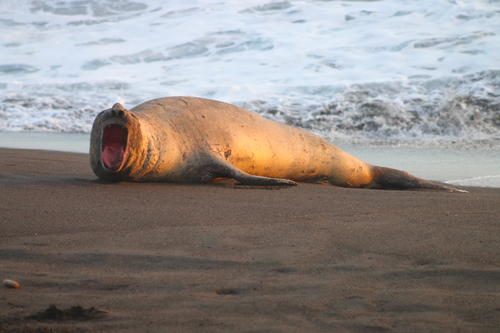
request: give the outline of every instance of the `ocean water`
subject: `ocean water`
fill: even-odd
[[[500,0],[382,0],[378,1],[262,0],[243,1],[161,0],[35,0],[31,1],[1,0],[0,5],[0,131],[89,132],[94,115],[118,101],[129,107],[152,98],[175,95],[202,96],[242,105],[267,117],[309,129],[333,141],[341,139],[363,142],[420,144],[500,146]]]
[[[240,105],[269,118],[308,129],[333,142],[373,146],[443,149],[491,149],[491,154],[498,154],[500,147],[500,0],[276,0],[221,1],[198,0],[57,0],[0,0],[0,131],[89,133],[95,115],[118,101],[129,108],[152,98],[181,95],[206,97]]]

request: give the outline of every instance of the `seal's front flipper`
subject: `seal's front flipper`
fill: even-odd
[[[268,186],[294,186],[298,184],[291,180],[285,179],[264,177],[260,176],[251,175],[244,172],[238,169],[231,165],[227,164],[221,161],[211,172],[211,177],[212,179],[220,177],[225,178],[231,178],[237,181],[241,185]]]
[[[285,179],[256,176],[244,173],[239,170],[239,174],[235,175],[232,177],[242,185],[249,185],[282,186],[294,186],[298,184],[291,180]]]

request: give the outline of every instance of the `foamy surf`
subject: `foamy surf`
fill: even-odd
[[[495,187],[499,187],[498,185],[496,186],[491,184],[499,184],[500,182],[500,174],[498,175],[489,175],[485,176],[473,177],[461,179],[455,179],[446,181],[447,184],[463,186],[479,186],[488,187],[492,186]]]
[[[190,95],[216,99],[241,105],[272,119],[308,129],[332,141],[343,140],[362,143],[480,147],[500,147],[500,2],[487,0],[411,1],[384,0],[380,1],[190,1],[129,1],[5,1],[0,5],[0,55],[0,131],[89,132],[92,121],[98,112],[118,101],[129,107],[152,98],[177,95]]]

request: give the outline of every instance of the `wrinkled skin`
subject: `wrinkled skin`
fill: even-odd
[[[92,169],[99,178],[112,181],[125,180],[179,182],[209,182],[216,178],[232,178],[242,184],[257,185],[296,185],[295,181],[328,182],[334,185],[350,187],[409,189],[425,188],[452,191],[461,191],[444,185],[417,178],[402,171],[370,165],[352,156],[323,139],[302,129],[292,127],[269,120],[247,110],[228,104],[207,99],[188,97],[170,97],[148,101],[128,111],[120,104],[115,104],[112,108],[99,113],[94,122],[91,135],[90,157]]]

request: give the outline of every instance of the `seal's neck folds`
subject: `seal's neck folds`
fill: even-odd
[[[118,170],[124,161],[125,154],[127,143],[128,132],[126,128],[116,124],[112,124],[105,127],[103,131],[102,139],[101,156],[103,162],[106,168],[113,170]]]

